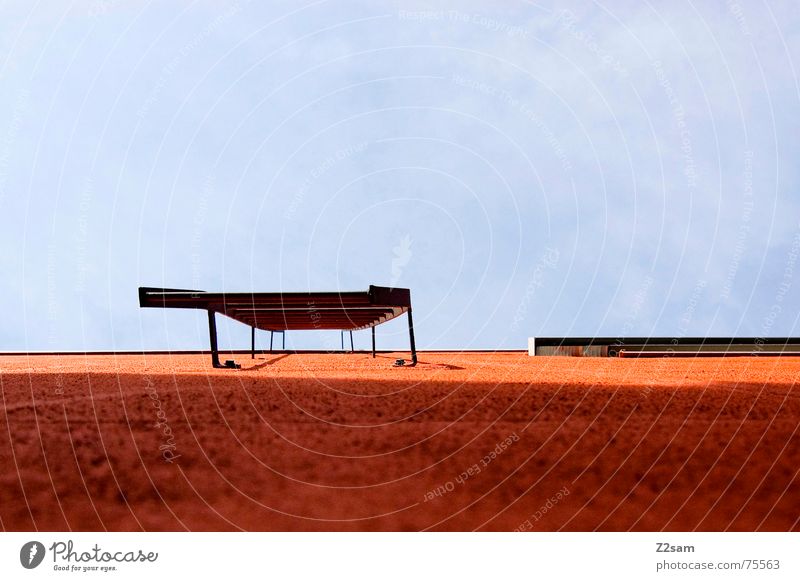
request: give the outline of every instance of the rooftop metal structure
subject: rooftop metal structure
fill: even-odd
[[[417,364],[410,293],[409,289],[383,287],[371,285],[366,292],[306,292],[272,293],[250,292],[216,293],[194,290],[139,287],[139,307],[198,309],[207,311],[208,317],[212,364],[215,368],[238,367],[232,360],[220,364],[216,325],[216,313],[230,317],[251,327],[251,355],[255,355],[255,329],[261,329],[272,333],[293,330],[337,330],[350,332],[352,349],[352,331],[367,329],[372,330],[372,353],[375,358],[375,326],[407,313],[412,366]]]
[[[552,337],[540,338],[529,338],[529,355],[549,356],[598,357],[658,357],[671,356],[694,357],[727,356],[800,356],[800,338],[714,337],[619,337],[615,338],[603,337]]]

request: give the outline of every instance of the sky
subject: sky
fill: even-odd
[[[0,350],[193,349],[209,345],[204,312],[138,308],[137,286],[226,291],[365,290],[371,284],[411,288],[417,344],[422,349],[525,349],[530,336],[796,336],[800,311],[800,81],[800,14],[793,2],[355,2],[135,2],[112,0],[0,2],[0,307]],[[339,344],[338,332],[289,332],[287,348],[328,348]],[[406,322],[400,319],[378,327],[378,348],[407,348]],[[234,322],[219,321],[221,347],[248,348],[250,329]],[[369,332],[359,332],[355,347],[369,346]]]

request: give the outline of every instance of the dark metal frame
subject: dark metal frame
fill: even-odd
[[[273,351],[273,338],[275,332],[281,333],[282,337],[282,350],[285,350],[285,330],[277,331],[270,330],[270,343],[269,352],[272,353]],[[251,325],[251,359],[254,359],[256,350],[255,347],[255,335],[256,327]]]
[[[354,348],[353,335],[352,331],[349,331],[349,335],[350,341],[351,352],[355,352]],[[345,349],[344,333],[345,333],[343,329],[341,332],[341,348],[343,352]],[[374,325],[373,328],[374,330]]]
[[[371,285],[366,292],[239,293],[211,293],[193,290],[139,287],[139,302],[141,307],[202,309],[207,310],[212,363],[215,368],[239,368],[233,361],[220,362],[215,319],[217,312],[251,326],[251,358],[255,358],[255,329],[270,331],[270,353],[273,347],[273,336],[277,331],[283,335],[283,347],[285,351],[285,330],[300,330],[329,329],[342,331],[342,350],[344,350],[344,331],[350,331],[351,352],[354,352],[353,331],[370,328],[372,339],[372,356],[376,357],[375,327],[403,314],[407,314],[412,365],[417,365],[417,357],[413,325],[410,290],[406,289],[382,287]]]
[[[713,356],[757,356],[800,355],[800,338],[772,337],[765,338],[745,337],[620,337],[616,338],[602,337],[573,337],[565,338],[547,337],[533,339],[534,343],[533,350],[535,355],[577,356],[600,357],[653,357],[674,356],[678,357]]]

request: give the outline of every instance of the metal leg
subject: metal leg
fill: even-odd
[[[412,356],[412,365],[417,365],[417,356],[415,343],[413,323],[412,310],[409,306],[407,313],[409,331],[411,352]]]
[[[216,368],[224,367],[220,363],[219,357],[216,326],[215,319],[215,312],[212,310],[208,310],[208,316],[210,340],[210,346],[212,362],[212,366]]]
[[[270,353],[274,352],[273,351],[273,339],[274,331],[270,331]]]
[[[251,327],[251,359],[255,358],[255,326]]]
[[[286,348],[285,345],[285,331],[282,331],[282,350],[286,351],[285,350]]]
[[[372,357],[375,358],[376,356],[376,343],[375,330],[375,326],[371,326],[372,346]]]
[[[341,350],[344,351],[344,331],[340,331],[341,345]]]
[[[215,315],[215,311],[208,309],[208,314],[210,341],[210,346],[212,361],[212,366],[215,368],[220,368],[237,369],[241,366],[232,360],[227,360],[225,364],[221,364],[219,358],[219,352],[217,338]]]
[[[351,352],[354,352],[353,335],[352,331],[349,332],[350,336],[351,348]]]

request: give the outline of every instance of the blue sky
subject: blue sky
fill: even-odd
[[[208,346],[203,312],[138,309],[138,285],[221,290],[361,290],[372,284],[411,287],[420,348],[525,348],[528,335],[796,335],[800,310],[800,175],[800,94],[796,58],[800,51],[800,15],[792,3],[539,3],[247,2],[152,3],[96,0],[88,2],[6,2],[0,5],[0,192],[2,256],[0,350],[195,348]],[[301,348],[338,344],[337,334],[289,333],[288,345]],[[405,320],[378,328],[379,346],[405,347]],[[227,322],[220,327],[222,345],[247,347],[249,330]],[[367,332],[355,344],[368,345]]]

